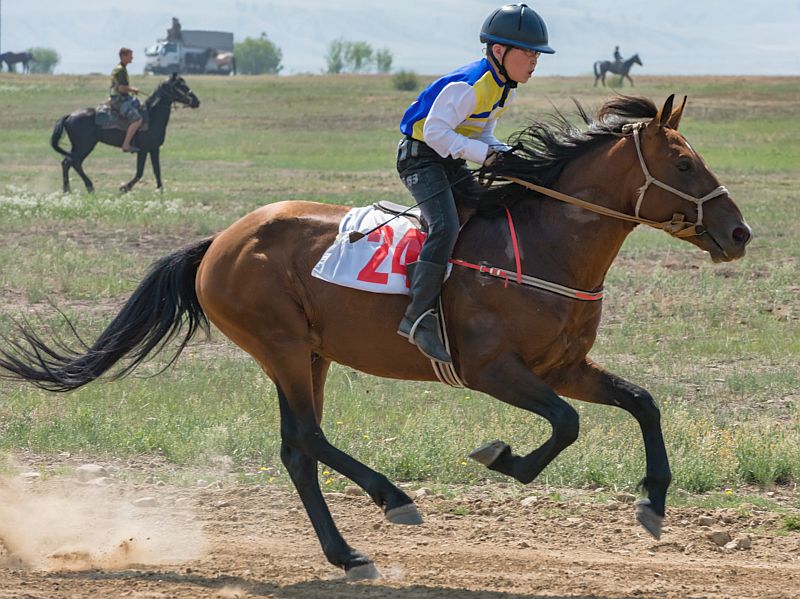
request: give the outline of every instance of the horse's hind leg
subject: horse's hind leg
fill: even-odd
[[[671,474],[660,422],[660,412],[649,392],[612,374],[589,362],[584,362],[564,375],[565,384],[559,386],[558,391],[569,397],[593,403],[617,406],[629,412],[638,421],[643,435],[646,457],[646,475],[640,484],[645,488],[648,494],[648,499],[637,502],[636,516],[640,523],[656,538],[660,537],[665,508],[666,494],[671,481]]]
[[[281,415],[281,458],[294,484],[320,542],[323,552],[330,563],[345,570],[349,578],[379,578],[380,576],[371,559],[348,545],[337,528],[319,487],[317,467],[317,460],[309,456],[294,440],[305,424],[292,411],[286,396],[278,386],[278,392]]]
[[[312,354],[311,364],[312,368],[312,381],[314,404],[315,414],[317,418],[317,425],[321,425],[321,421],[324,407],[324,388],[326,381],[328,372],[331,362],[317,354]]]
[[[61,161],[62,169],[63,190],[64,194],[70,192],[69,174],[69,170],[72,164],[71,159],[72,158],[66,157]]]
[[[351,479],[365,489],[375,503],[383,507],[387,518],[396,523],[417,524],[421,519],[410,498],[381,475],[331,445],[325,437],[320,426],[322,416],[324,379],[330,362],[320,357],[312,358],[312,354],[305,347],[298,344],[293,347],[284,343],[280,352],[269,352],[271,357],[263,361],[265,369],[277,384],[281,411],[282,459],[299,493],[328,561],[345,570],[350,578],[379,577],[370,558],[353,549],[346,543],[337,529],[319,488],[316,464],[320,461]]]
[[[515,355],[506,355],[481,369],[470,388],[487,393],[504,402],[537,414],[547,419],[552,427],[552,436],[537,449],[524,456],[515,455],[507,444],[501,441],[493,441],[473,451],[469,456],[492,469],[508,475],[526,484],[534,480],[549,463],[565,448],[576,440],[579,430],[578,413],[538,377]]]
[[[72,134],[70,134],[70,139],[72,143],[71,160],[71,166],[81,178],[88,192],[93,193],[94,189],[92,181],[86,174],[83,169],[82,163],[95,147],[96,141],[87,146],[83,146],[78,143],[72,138]]]
[[[94,191],[93,183],[83,170],[82,164],[84,157],[79,158],[81,159],[73,159],[72,166],[81,178],[85,185],[88,192],[93,193]]]

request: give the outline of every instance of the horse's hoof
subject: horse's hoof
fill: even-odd
[[[656,540],[660,539],[663,520],[663,516],[658,515],[652,507],[649,499],[642,499],[635,502],[635,516],[638,521]]]
[[[395,524],[410,525],[419,525],[423,523],[423,519],[417,508],[412,502],[395,508],[390,509],[385,512],[385,517],[391,522]]]
[[[365,564],[359,565],[346,570],[346,579],[350,581],[365,580],[375,580],[383,578],[380,572],[375,566],[374,563],[370,562]]]
[[[469,457],[488,467],[492,465],[500,456],[505,450],[510,450],[510,446],[499,440],[495,440],[484,445],[476,449],[469,454]]]

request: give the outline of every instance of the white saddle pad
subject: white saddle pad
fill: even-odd
[[[413,226],[411,221],[403,217],[396,218],[376,231],[352,244],[347,237],[352,231],[366,232],[391,218],[388,214],[371,206],[350,209],[340,222],[339,234],[332,246],[327,249],[312,271],[312,276],[336,284],[370,292],[390,294],[409,294],[405,265],[417,261],[426,234]]]

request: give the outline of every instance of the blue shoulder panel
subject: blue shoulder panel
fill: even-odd
[[[400,128],[401,132],[406,135],[412,135],[415,122],[426,118],[433,103],[447,84],[454,82],[463,82],[473,85],[483,77],[487,71],[491,72],[498,86],[502,88],[503,84],[499,79],[486,58],[479,60],[464,66],[436,80],[422,91],[416,101],[412,103],[406,111],[401,121]]]

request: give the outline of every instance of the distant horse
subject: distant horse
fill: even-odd
[[[622,85],[626,77],[633,88],[633,81],[630,76],[629,72],[633,64],[643,65],[640,59],[638,53],[627,59],[621,62],[607,61],[597,61],[593,65],[595,77],[594,87],[597,85],[598,80],[602,80],[603,86],[606,85],[605,77],[607,72],[615,73],[620,75],[620,85]]]
[[[216,65],[218,69],[227,69],[228,72],[234,75],[236,74],[236,70],[235,57],[232,52],[220,52],[215,56]]]
[[[192,92],[182,77],[174,73],[170,78],[160,84],[154,92],[149,96],[144,105],[149,115],[149,125],[147,130],[137,132],[133,141],[140,150],[137,155],[137,165],[135,178],[120,187],[120,191],[129,191],[142,177],[147,156],[149,154],[158,189],[162,188],[159,153],[160,147],[164,142],[172,104],[176,102],[195,108],[199,106],[200,102],[196,95]],[[74,168],[83,181],[89,193],[94,190],[92,182],[85,173],[81,165],[99,141],[114,146],[121,147],[125,136],[125,130],[102,128],[95,124],[95,108],[86,108],[63,117],[56,123],[51,138],[51,145],[55,151],[65,156],[62,162],[63,190],[67,193],[70,189],[69,176],[70,167]],[[65,129],[73,146],[69,152],[62,149],[58,143]]]
[[[15,65],[18,63],[22,63],[22,73],[30,73],[30,62],[34,61],[33,55],[28,52],[21,52],[19,53],[9,52],[0,54],[0,70],[2,66],[1,62],[5,62],[8,67],[9,72],[15,72]]]
[[[501,440],[477,448],[470,456],[490,468],[528,484],[579,435],[578,412],[559,396],[623,408],[638,421],[644,440],[646,471],[642,484],[649,497],[636,503],[635,516],[652,535],[659,538],[671,476],[657,405],[648,391],[608,372],[588,357],[601,320],[603,281],[627,236],[639,222],[657,227],[708,252],[715,263],[743,257],[752,233],[731,197],[677,129],[685,104],[675,111],[671,95],[659,111],[650,100],[620,96],[607,101],[593,121],[579,109],[589,128],[582,132],[565,119],[535,123],[516,137],[518,152],[487,167],[496,178],[477,203],[488,208],[467,220],[456,243],[453,272],[443,287],[442,302],[454,365],[466,386],[549,420],[552,435],[538,448],[520,456]],[[410,497],[385,477],[329,443],[322,430],[325,381],[332,361],[375,375],[405,380],[436,381],[432,363],[395,331],[408,299],[399,295],[379,295],[327,283],[312,276],[312,268],[337,237],[339,224],[350,207],[291,200],[260,207],[218,234],[180,249],[156,262],[125,305],[94,343],[69,350],[62,339],[50,344],[22,324],[21,337],[0,353],[0,376],[25,380],[50,391],[69,391],[93,381],[128,356],[117,377],[125,375],[177,337],[180,343],[173,361],[195,333],[212,323],[256,360],[276,385],[281,419],[281,457],[303,503],[327,559],[352,578],[380,576],[371,559],[346,543],[337,528],[318,484],[318,460],[361,486],[392,523],[419,524],[422,520]],[[557,199],[582,200],[565,194],[582,195],[585,210]],[[547,197],[531,190],[531,181],[547,187]],[[383,248],[380,234],[374,242],[378,256]],[[546,291],[523,269],[551,287]]]

